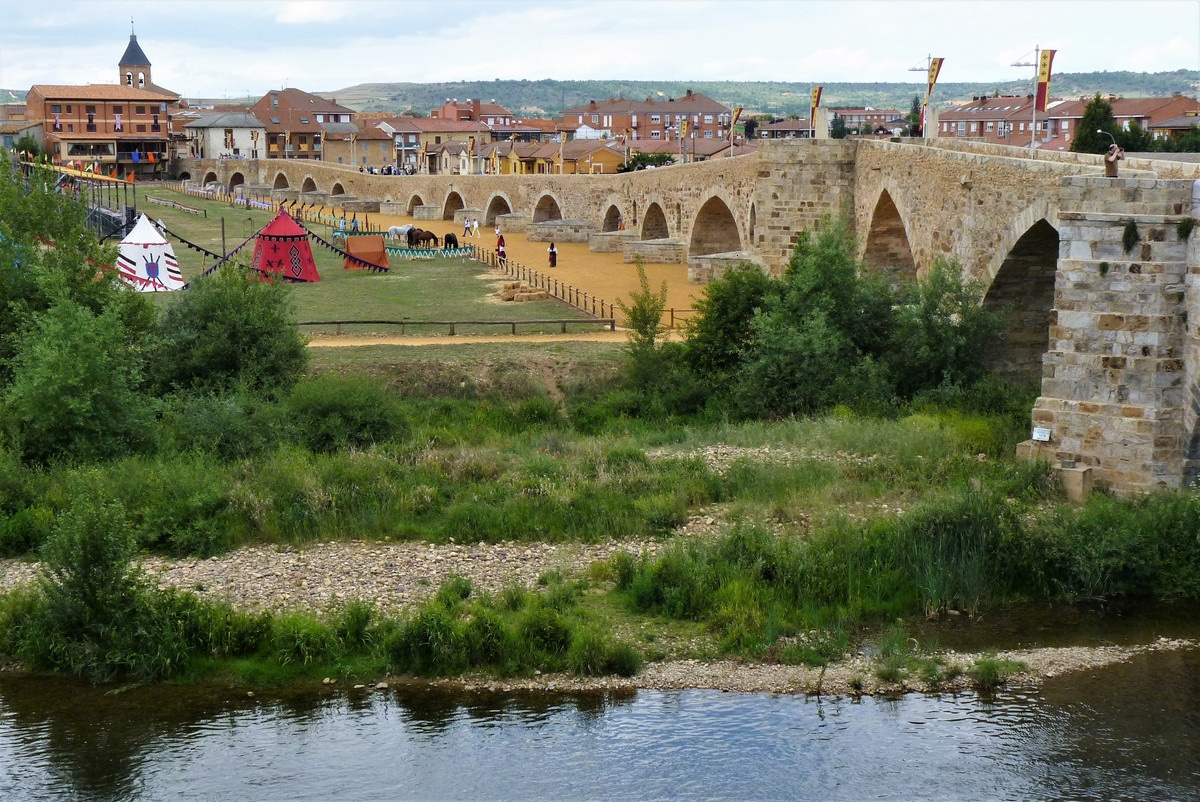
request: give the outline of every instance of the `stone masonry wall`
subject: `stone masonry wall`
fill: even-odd
[[[1184,408],[1189,382],[1185,362],[1188,258],[1188,243],[1179,239],[1177,225],[1191,205],[1191,181],[1078,177],[1064,180],[1064,196],[1077,211],[1061,211],[1059,217],[1060,252],[1050,330],[1050,347],[1044,358],[1042,389],[1032,414],[1033,427],[1049,428],[1051,437],[1041,455],[1092,469],[1096,484],[1123,493],[1180,487],[1183,480]],[[1123,242],[1129,222],[1136,224],[1139,240],[1128,252]]]

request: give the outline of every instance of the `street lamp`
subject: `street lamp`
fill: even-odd
[[[1109,137],[1113,145],[1117,145],[1115,138],[1112,134],[1102,129],[1097,129],[1096,132],[1098,134],[1102,134]]]
[[[1036,141],[1037,88],[1038,82],[1038,70],[1040,62],[1040,46],[1035,46],[1034,52],[1034,57],[1032,62],[1023,62],[1019,61],[1009,65],[1015,67],[1027,67],[1031,66],[1035,68],[1034,77],[1034,101],[1032,105],[1031,141],[1030,146],[1031,153],[1035,151]]]

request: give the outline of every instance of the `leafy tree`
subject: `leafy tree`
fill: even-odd
[[[36,160],[43,155],[43,150],[35,138],[29,134],[25,134],[14,143],[14,149],[19,154],[28,154],[29,160]]]
[[[212,275],[198,279],[162,315],[149,360],[149,373],[152,388],[159,393],[196,390],[222,392],[240,388],[270,396],[291,388],[306,369],[308,358],[306,343],[296,327],[286,286],[282,282],[264,281],[253,275],[247,275],[228,265]]]
[[[675,160],[671,154],[665,153],[652,153],[639,152],[631,155],[627,163],[618,168],[617,172],[630,172],[645,169],[652,166],[656,167],[673,164]]]
[[[922,135],[921,124],[921,117],[922,103],[919,95],[914,95],[907,118],[909,125],[909,135],[914,137]]]
[[[1082,115],[1078,130],[1071,144],[1071,151],[1085,153],[1102,153],[1108,150],[1113,141],[1121,132],[1116,122],[1111,103],[1097,94],[1087,105]]]
[[[1154,142],[1152,133],[1148,130],[1143,128],[1135,121],[1131,121],[1128,129],[1122,130],[1117,133],[1116,140],[1122,149],[1132,152],[1146,152],[1154,150]]]
[[[909,288],[907,303],[898,306],[886,356],[900,397],[910,397],[918,391],[944,385],[964,387],[983,377],[984,367],[981,355],[1000,332],[999,316],[982,307],[983,286],[978,281],[963,281],[961,268],[957,263],[939,259],[925,280],[913,283]]]
[[[12,378],[12,360],[21,342],[41,314],[60,301],[75,302],[96,316],[112,309],[122,323],[127,344],[142,341],[153,323],[153,309],[146,299],[106,277],[117,256],[115,246],[102,246],[87,225],[85,205],[59,191],[53,172],[34,171],[28,179],[12,169],[8,156],[0,151],[0,388]]]
[[[92,460],[110,458],[138,448],[146,442],[154,413],[149,399],[139,392],[141,373],[140,357],[128,344],[128,336],[117,309],[110,309],[98,315],[73,300],[62,300],[40,315],[20,342],[14,358],[12,379],[4,396],[10,434],[26,461],[44,463],[62,459]]]
[[[738,367],[744,354],[753,347],[754,333],[751,324],[755,315],[762,311],[768,298],[778,293],[779,282],[768,275],[756,265],[744,264],[729,270],[709,283],[695,304],[696,314],[689,323],[685,349],[689,364],[713,386],[725,386],[725,378]]]
[[[846,137],[848,133],[844,118],[840,115],[835,113],[829,127],[829,134],[832,139],[841,139]]]

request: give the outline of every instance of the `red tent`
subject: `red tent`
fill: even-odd
[[[258,233],[251,268],[264,273],[275,274],[288,281],[315,282],[320,280],[312,253],[307,231],[292,218],[282,207],[277,216]]]

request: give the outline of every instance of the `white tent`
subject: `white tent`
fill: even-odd
[[[120,243],[117,264],[121,279],[136,290],[143,292],[157,292],[183,289],[185,284],[171,245],[163,236],[147,216],[143,213],[130,231]]]

